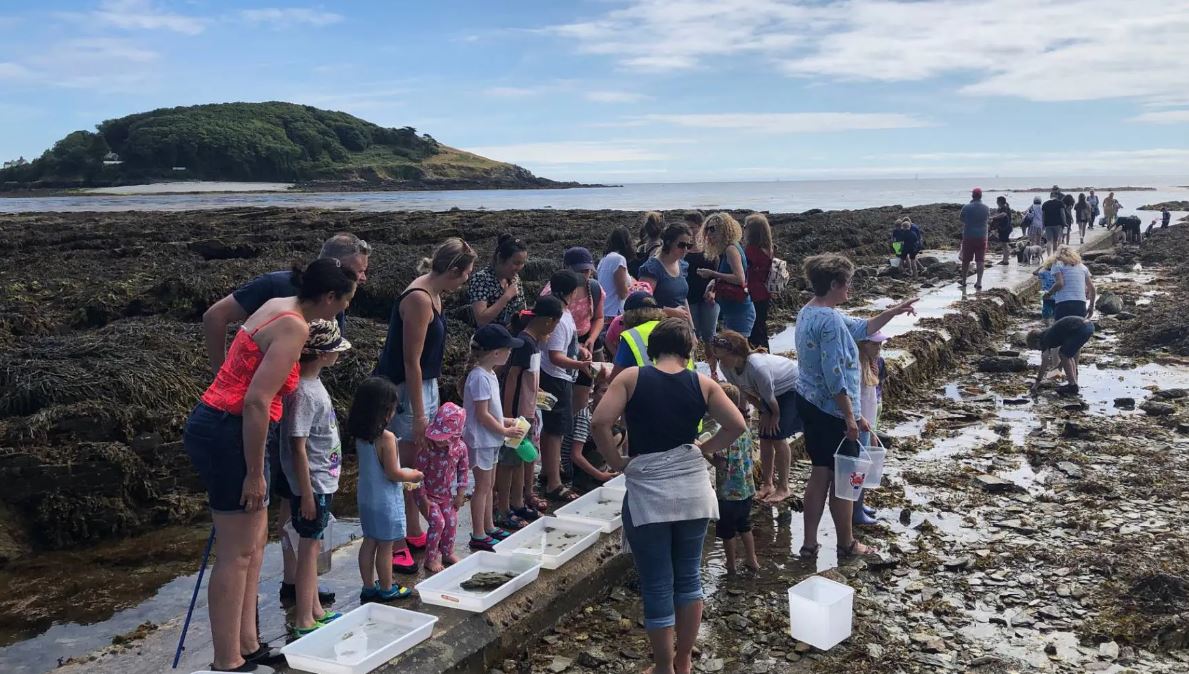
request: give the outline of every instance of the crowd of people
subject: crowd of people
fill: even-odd
[[[260,276],[213,305],[203,318],[207,349],[215,378],[185,424],[184,445],[207,488],[215,527],[217,560],[208,592],[216,671],[250,671],[274,654],[257,636],[257,592],[270,497],[281,500],[278,528],[294,530],[299,544],[285,551],[280,599],[295,605],[292,634],[305,635],[336,619],[333,594],[318,588],[316,565],[346,451],[358,456],[358,502],[363,538],[358,555],[362,602],[396,600],[412,594],[394,575],[441,571],[456,562],[458,512],[469,502],[471,526],[465,547],[485,551],[546,512],[621,474],[628,485],[622,524],[640,579],[645,618],[657,672],[687,671],[701,615],[700,555],[711,520],[726,549],[730,574],[740,556],[748,568],[758,567],[750,525],[752,505],[790,499],[791,439],[801,433],[812,467],[804,489],[803,559],[819,554],[818,523],[828,509],[835,528],[840,558],[868,553],[853,527],[874,523],[870,508],[832,493],[834,457],[874,443],[886,367],[880,354],[884,326],[897,315],[914,313],[915,297],[864,320],[844,314],[856,267],[845,255],[824,254],[806,258],[802,270],[812,297],[797,314],[796,358],[768,354],[768,308],[788,282],[787,265],[776,256],[770,223],[757,212],[739,222],[729,214],[691,211],[668,223],[660,213],[647,213],[635,237],[623,226],[611,231],[600,259],[583,247],[569,248],[539,296],[528,297],[519,275],[531,253],[519,239],[503,234],[481,267],[476,250],[458,237],[443,241],[396,300],[374,374],[357,387],[342,436],[321,374],[349,348],[344,313],[367,274],[371,246],[346,232],[327,239],[317,260],[302,268]],[[1073,250],[1063,247],[1050,289],[1057,324],[1038,339],[1076,383],[1076,341],[1088,336],[1064,317],[1089,317],[1093,310],[1093,282]],[[463,289],[474,322],[469,359],[457,391],[440,390],[448,338],[443,301]],[[982,262],[992,216],[977,189],[963,213],[962,260]],[[925,240],[919,227],[905,218],[895,228],[898,256],[914,271]],[[693,367],[699,354],[711,365],[709,377]],[[753,445],[758,445],[758,485],[753,477]],[[227,348],[227,328],[242,323]]]

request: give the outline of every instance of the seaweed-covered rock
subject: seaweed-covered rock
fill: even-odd
[[[1100,312],[1107,315],[1119,314],[1123,310],[1124,304],[1123,298],[1113,293],[1107,292],[1100,295],[1095,304],[1095,308]]]

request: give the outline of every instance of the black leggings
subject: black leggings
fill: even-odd
[[[756,317],[751,334],[749,337],[749,341],[753,347],[758,347],[769,348],[769,339],[767,322],[770,303],[770,299],[764,300],[753,300],[756,312]]]

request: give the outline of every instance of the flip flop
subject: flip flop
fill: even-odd
[[[579,495],[563,485],[553,490],[545,492],[545,498],[554,503],[566,503],[571,502],[579,498]]]

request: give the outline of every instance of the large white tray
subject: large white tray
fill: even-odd
[[[593,490],[574,501],[555,511],[554,515],[559,518],[598,524],[604,533],[612,533],[621,527],[622,523],[621,511],[626,491],[622,489],[617,489],[604,486]],[[614,505],[600,505],[600,502],[611,501]]]
[[[418,584],[416,589],[422,601],[431,604],[475,612],[484,612],[537,578],[542,565],[532,558],[515,555],[502,555],[480,550],[454,565]],[[490,592],[463,590],[459,585],[479,571],[513,572],[518,574],[515,578]]]
[[[375,603],[362,605],[323,627],[285,646],[281,650],[291,668],[318,674],[363,674],[370,672],[431,636],[437,617]]]
[[[603,486],[609,488],[621,489],[626,491],[626,475],[621,474],[604,483]]]
[[[538,560],[544,569],[554,570],[566,563],[596,542],[602,530],[602,526],[598,523],[561,519],[554,517],[542,517],[496,545],[496,553],[501,554],[510,554],[530,557]],[[572,537],[562,542],[560,550],[553,549],[548,538],[555,538],[566,534]],[[554,530],[552,534],[545,533],[547,528]]]

